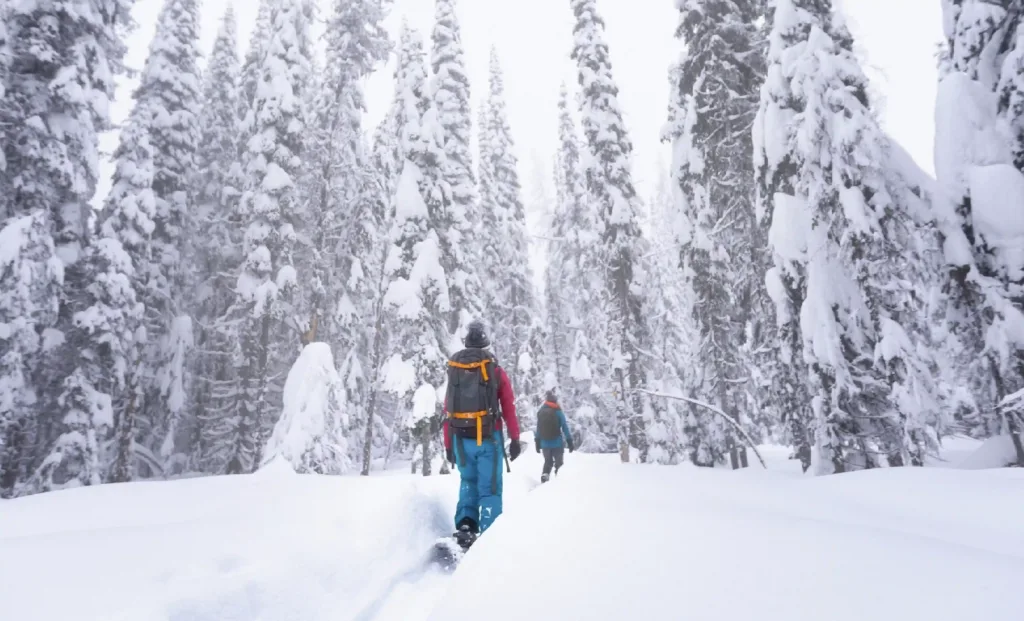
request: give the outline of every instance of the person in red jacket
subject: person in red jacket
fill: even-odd
[[[461,480],[459,498],[455,513],[456,539],[465,549],[502,514],[502,463],[505,455],[504,432],[506,428],[510,439],[508,458],[513,461],[521,454],[519,425],[516,414],[513,390],[507,374],[488,350],[490,343],[482,322],[474,321],[469,324],[464,341],[465,348],[452,356],[448,364],[448,381],[443,429],[447,460],[458,468]]]

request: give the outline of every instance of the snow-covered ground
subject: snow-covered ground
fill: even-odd
[[[782,448],[763,448],[770,470],[710,471],[686,467],[622,466],[611,456],[569,455],[561,476],[537,488],[540,459],[529,449],[506,478],[506,512],[451,576],[422,571],[421,559],[435,537],[450,531],[458,476],[323,477],[291,474],[274,466],[255,475],[100,486],[0,502],[0,604],[5,619],[24,621],[366,621],[470,618],[507,619],[615,619],[908,620],[1014,619],[1024,608],[1024,470],[936,468],[879,470],[820,478],[804,477]],[[966,460],[978,443],[963,442],[946,466]]]

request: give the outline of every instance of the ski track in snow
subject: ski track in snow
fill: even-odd
[[[429,565],[426,560],[420,559],[413,563],[411,568],[394,577],[382,592],[374,598],[370,604],[354,617],[354,621],[384,621],[388,619],[408,619],[409,611],[417,609],[430,610],[441,600],[438,596],[447,575]]]
[[[426,616],[426,611],[434,610],[443,600],[443,596],[448,586],[447,580],[451,579],[453,575],[440,570],[429,562],[429,551],[420,558],[412,559],[407,569],[394,576],[381,592],[358,614],[354,617],[353,621],[410,621],[415,610]],[[539,478],[525,475],[521,477],[523,490],[528,493],[542,484]],[[439,537],[447,535],[446,530],[438,533]]]

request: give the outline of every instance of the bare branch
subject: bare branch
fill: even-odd
[[[638,388],[631,389],[629,390],[656,397],[682,401],[707,409],[711,411],[724,419],[735,429],[742,435],[748,445],[758,458],[764,469],[768,469],[765,461],[753,441],[744,429],[729,415],[720,409],[704,402],[687,397],[678,395],[671,395]]]

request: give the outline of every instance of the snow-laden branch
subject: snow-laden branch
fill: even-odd
[[[1021,401],[1024,400],[1024,388],[1006,396],[1001,400],[998,406],[1000,408],[1012,408],[1021,404]]]
[[[718,415],[728,422],[734,429],[738,431],[755,454],[764,468],[767,469],[767,465],[752,439],[736,420],[722,410],[714,406],[704,402],[680,395],[672,395],[644,389],[637,388],[629,390],[656,397],[682,401],[707,409]]]

